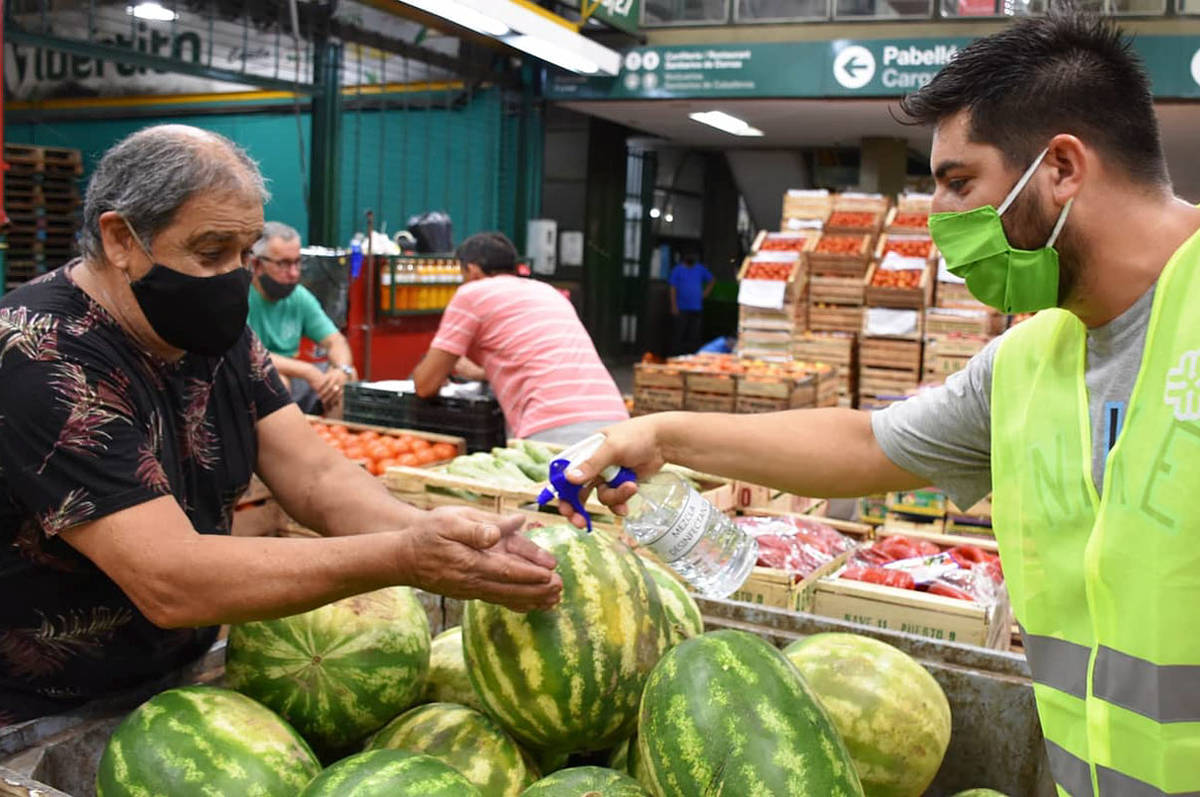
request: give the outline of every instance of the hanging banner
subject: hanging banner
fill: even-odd
[[[898,97],[924,86],[973,39],[965,37],[852,40],[688,45],[634,48],[624,54],[621,72],[615,77],[585,77],[557,72],[549,77],[546,94],[552,100],[628,99]],[[1137,35],[1133,47],[1144,59],[1157,98],[1200,98],[1200,41],[1194,36],[1166,35]]]

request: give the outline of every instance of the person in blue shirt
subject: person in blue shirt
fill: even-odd
[[[671,307],[673,319],[673,354],[694,354],[702,344],[702,312],[704,299],[708,297],[714,287],[714,277],[704,265],[698,263],[695,253],[687,253],[679,264],[675,265],[669,276]]]

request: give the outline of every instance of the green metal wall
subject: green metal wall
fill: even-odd
[[[464,97],[463,92],[386,96],[372,108],[347,107],[342,118],[339,241],[347,243],[353,231],[365,228],[364,211],[374,209],[377,225],[392,233],[405,226],[409,217],[425,210],[444,210],[452,216],[456,241],[478,231],[496,229],[523,237],[524,223],[536,198],[536,190],[527,190],[520,208],[515,187],[522,176],[527,186],[541,186],[540,118],[527,108],[526,145],[538,153],[525,159],[524,175],[518,175],[520,103],[507,102],[499,90],[489,89]],[[273,196],[265,211],[267,219],[281,220],[305,232],[308,222],[300,154],[309,162],[310,116],[301,113],[302,142],[292,110],[250,112],[230,106],[221,113],[106,119],[52,120],[6,124],[5,139],[11,142],[82,148],[86,176],[107,147],[141,127],[161,122],[190,124],[220,133],[239,143],[259,162]],[[356,99],[352,93],[345,98],[352,105]]]

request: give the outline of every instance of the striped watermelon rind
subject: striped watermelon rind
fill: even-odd
[[[638,701],[647,676],[668,645],[666,622],[657,588],[635,555],[626,547],[599,534],[589,534],[566,524],[529,530],[527,536],[557,557],[563,588],[561,603],[552,610],[519,614],[492,604],[469,600],[463,616],[464,653],[469,676],[487,712],[498,720],[518,741],[536,751],[595,751],[607,749],[632,733],[636,724]]]
[[[641,783],[654,795],[745,794],[782,795],[820,795],[824,797],[862,797],[863,791],[846,748],[831,721],[795,669],[782,653],[757,636],[742,631],[719,630],[686,641],[669,651],[651,674],[643,694],[637,739]]]
[[[295,727],[327,761],[360,747],[364,738],[419,699],[428,667],[430,643],[428,617],[409,587],[391,587],[347,598],[305,613],[269,621],[252,622],[232,627],[229,636],[226,670],[227,684],[277,711]]]
[[[462,645],[462,626],[454,626],[437,635],[432,639],[429,668],[425,688],[422,698],[424,702],[438,702],[455,703],[468,706],[482,711],[483,707],[467,674]]]
[[[344,759],[325,770],[306,787],[299,797],[479,797],[479,791],[463,776],[451,767],[430,756],[395,750],[375,750],[360,753]]]
[[[698,636],[704,632],[703,617],[694,599],[677,577],[663,565],[647,557],[641,557],[641,561],[659,589],[660,598],[669,624],[669,644],[673,646],[686,639]]]
[[[116,727],[103,752],[97,772],[96,789],[98,797],[147,797],[154,794],[181,797],[242,794],[296,795],[320,770],[320,764],[303,738],[279,716],[248,697],[234,691],[208,686],[185,686],[164,691],[139,706]]]
[[[562,770],[538,781],[528,788],[520,797],[648,797],[647,792],[634,780],[627,775],[612,769],[593,766],[585,766]]]
[[[368,744],[368,749],[398,749],[430,755],[459,771],[487,797],[515,797],[538,778],[538,773],[516,742],[491,718],[469,707],[448,703],[434,703],[416,707],[396,718],[376,734]]]
[[[784,654],[792,661],[834,722],[848,748],[865,790],[880,797],[919,797],[929,787],[941,765],[951,734],[951,709],[944,692],[930,673],[904,652],[882,641],[849,633],[823,633],[801,639],[784,648]]]

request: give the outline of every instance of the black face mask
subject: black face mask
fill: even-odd
[[[166,342],[187,352],[208,356],[219,356],[229,350],[240,338],[246,325],[248,314],[248,297],[252,276],[245,267],[218,276],[203,278],[184,274],[155,262],[150,271],[141,278],[130,283],[135,299],[154,331]]]
[[[273,302],[287,298],[295,289],[298,283],[284,283],[277,281],[262,271],[259,275],[259,283],[267,299]]]

